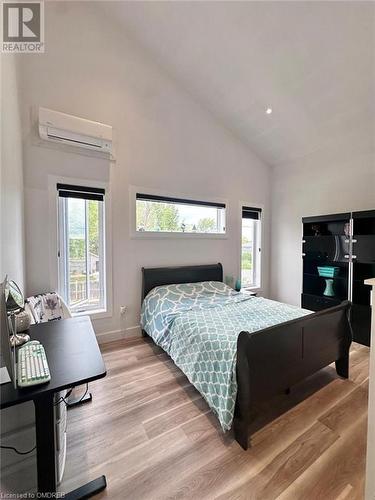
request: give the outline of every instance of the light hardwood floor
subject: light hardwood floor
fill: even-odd
[[[129,341],[117,341],[103,346],[102,350],[108,372],[107,377],[89,385],[93,393],[93,403],[69,410],[68,448],[66,472],[61,489],[69,490],[104,473],[107,477],[108,488],[95,498],[130,499],[233,499],[354,500],[363,498],[364,483],[369,351],[366,347],[354,344],[351,351],[350,381],[339,379],[333,367],[328,367],[292,389],[291,394],[275,398],[263,411],[252,440],[252,447],[245,453],[230,434],[223,435],[216,420],[201,397],[167,355],[148,340],[137,339]]]

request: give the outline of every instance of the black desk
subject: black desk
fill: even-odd
[[[7,408],[33,399],[35,409],[36,441],[37,447],[37,458],[38,492],[43,493],[56,492],[55,443],[55,410],[53,398],[56,392],[89,382],[106,376],[106,370],[89,317],[76,317],[68,319],[43,323],[31,326],[29,332],[32,340],[38,340],[44,346],[51,376],[50,382],[29,388],[15,389],[13,383],[1,384],[0,389],[0,409]],[[106,484],[105,477],[103,476],[68,494],[64,498],[85,498],[105,488]]]

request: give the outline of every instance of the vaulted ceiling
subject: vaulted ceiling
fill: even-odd
[[[282,165],[325,148],[346,151],[370,149],[374,141],[374,82],[375,4],[371,2],[266,2],[157,2],[106,2],[100,7],[151,53],[153,58],[219,120],[270,165]],[[268,107],[272,108],[272,114],[265,113]]]

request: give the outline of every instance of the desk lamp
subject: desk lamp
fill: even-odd
[[[13,281],[7,281],[5,289],[5,293],[6,307],[7,312],[10,317],[12,328],[12,334],[10,340],[10,342],[13,347],[21,345],[26,342],[30,340],[29,334],[23,334],[17,333],[16,328],[16,314],[19,310],[23,308],[24,304],[23,296],[21,291],[17,284]]]

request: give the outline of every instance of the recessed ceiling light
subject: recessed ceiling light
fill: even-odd
[[[266,110],[266,114],[268,114],[268,115],[272,114],[272,110],[273,111],[271,107],[268,107]]]

